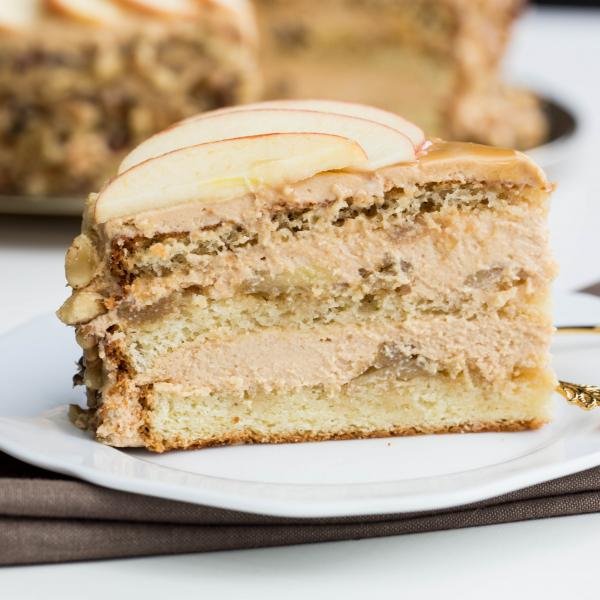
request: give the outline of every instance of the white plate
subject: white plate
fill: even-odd
[[[391,439],[327,442],[295,445],[231,447],[156,455],[141,450],[123,451],[103,446],[68,424],[65,403],[81,401],[82,391],[71,389],[69,384],[78,354],[71,331],[59,324],[53,316],[40,318],[0,339],[0,450],[38,466],[69,474],[109,488],[236,510],[291,517],[317,517],[408,512],[446,508],[485,499],[540,482],[600,465],[600,411],[587,413],[566,404],[557,394],[557,417],[553,424],[537,432],[429,436]],[[589,336],[559,337],[555,344],[555,364],[561,379],[600,384],[600,339]],[[557,299],[557,323],[574,325],[600,321],[600,300],[589,296],[573,295]]]

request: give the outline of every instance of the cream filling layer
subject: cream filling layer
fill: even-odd
[[[485,271],[505,271],[506,277],[526,280],[530,290],[542,289],[554,276],[555,266],[548,253],[544,209],[516,206],[501,212],[485,210],[442,216],[424,215],[421,224],[406,226],[383,223],[377,229],[369,220],[361,218],[349,220],[340,227],[332,227],[327,232],[310,230],[297,233],[284,242],[268,241],[212,256],[182,253],[186,264],[174,271],[161,277],[150,275],[138,277],[128,289],[127,303],[139,306],[154,303],[184,289],[196,286],[211,300],[231,298],[237,294],[259,292],[275,294],[298,288],[308,290],[316,296],[321,296],[334,286],[363,290],[368,273],[393,272],[396,285],[409,285],[413,296],[435,303],[453,296],[459,298],[465,288],[485,289]],[[149,249],[149,265],[153,250]]]
[[[366,325],[356,324],[343,325],[331,324],[303,331],[283,328],[271,328],[238,336],[234,339],[185,344],[156,360],[150,370],[134,378],[138,386],[160,382],[192,386],[202,393],[239,393],[259,390],[268,391],[318,385],[339,388],[371,369],[398,366],[400,378],[414,371],[431,374],[441,371],[454,375],[461,373],[477,374],[489,381],[508,379],[519,369],[545,367],[548,361],[548,344],[553,328],[543,319],[534,320],[530,316],[504,319],[492,314],[469,320],[447,315],[432,315],[424,318],[407,319],[401,322],[377,322]]]

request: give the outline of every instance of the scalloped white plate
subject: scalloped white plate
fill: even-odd
[[[70,380],[78,354],[71,331],[47,315],[0,338],[0,449],[18,458],[41,467],[72,475],[96,484],[120,490],[236,510],[291,517],[318,517],[409,512],[440,509],[483,500],[520,488],[600,465],[600,411],[585,413],[556,397],[557,413],[554,423],[536,432],[453,435],[315,443],[295,445],[230,447],[155,455],[142,450],[124,451],[103,446],[70,425],[65,404],[81,401],[82,391],[70,389]],[[557,337],[554,350],[556,370],[563,379],[600,385],[600,339],[589,336]],[[582,295],[570,295],[557,298],[557,323],[570,325],[600,322],[600,299]]]

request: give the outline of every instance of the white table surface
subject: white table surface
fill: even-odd
[[[206,592],[225,599],[318,598],[448,597],[465,598],[598,598],[600,594],[599,558],[600,538],[600,514],[465,530],[286,548],[50,566],[0,569],[0,597],[8,599],[54,599],[191,598]],[[600,133],[600,13],[570,11],[530,12],[519,26],[506,66],[509,75],[577,103],[586,119],[586,134],[576,158],[552,175],[560,184],[552,214],[555,249],[564,271],[557,286],[567,290],[600,280],[600,190],[598,141]],[[66,296],[62,266],[64,251],[79,226],[75,221],[0,217],[0,282],[0,334],[36,316],[56,309]],[[576,204],[581,210],[570,210]]]

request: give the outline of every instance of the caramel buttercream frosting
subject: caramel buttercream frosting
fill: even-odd
[[[212,140],[211,115],[183,122],[137,149],[138,159],[89,200],[82,231],[67,254],[67,279],[75,291],[58,313],[62,320],[75,326],[84,354],[79,379],[87,386],[88,412],[76,411],[76,420],[94,430],[99,441],[118,446],[143,446],[156,451],[229,443],[278,442],[452,431],[512,430],[538,427],[549,420],[554,377],[548,363],[552,325],[548,298],[555,267],[548,251],[547,201],[551,186],[538,166],[518,151],[432,140],[383,114],[378,122],[364,119],[367,107],[313,104],[235,109],[219,114],[224,139]],[[290,125],[284,132],[276,131],[283,109]],[[188,145],[173,150],[174,139]]]

